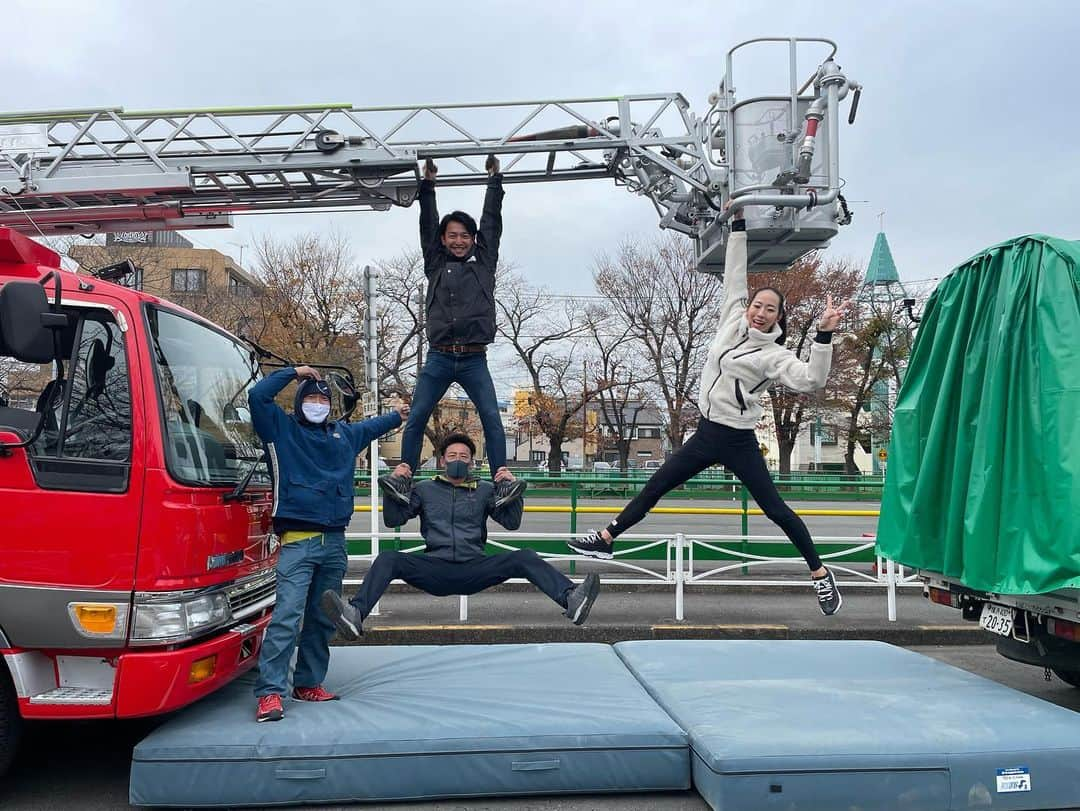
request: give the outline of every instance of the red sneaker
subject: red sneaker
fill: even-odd
[[[284,711],[280,695],[272,694],[258,697],[258,702],[256,718],[256,722],[276,721],[281,720],[284,716]]]
[[[318,702],[338,700],[340,696],[326,691],[320,684],[313,687],[295,687],[293,693],[293,698],[304,701]]]

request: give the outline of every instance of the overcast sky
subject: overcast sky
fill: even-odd
[[[136,109],[348,102],[358,106],[571,97],[681,91],[700,114],[722,74],[725,51],[740,40],[765,35],[826,36],[838,41],[840,66],[865,87],[856,126],[842,128],[840,159],[849,200],[857,218],[834,242],[831,251],[864,262],[872,247],[880,210],[900,273],[907,280],[938,276],[980,248],[1020,233],[1037,231],[1080,239],[1075,193],[1080,182],[1080,21],[1075,2],[819,2],[790,3],[706,2],[649,3],[593,2],[384,2],[330,3],[200,1],[166,4],[128,0],[81,2],[4,0],[5,38],[0,54],[0,107],[9,111],[114,106]],[[505,203],[504,254],[534,280],[567,292],[588,293],[593,257],[625,237],[658,234],[652,205],[605,181],[511,187]],[[233,232],[188,232],[197,244],[238,254],[236,243],[250,244],[254,235],[338,227],[351,236],[361,262],[389,256],[415,244],[416,208],[382,213],[240,217]],[[480,189],[445,192],[439,208],[480,209]]]

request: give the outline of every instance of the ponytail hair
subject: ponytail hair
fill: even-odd
[[[766,291],[771,292],[777,296],[779,300],[779,313],[777,322],[780,327],[781,332],[779,336],[774,342],[783,347],[787,333],[787,322],[786,303],[784,294],[773,286],[764,286],[756,290],[750,298],[750,302],[753,302],[759,294]]]

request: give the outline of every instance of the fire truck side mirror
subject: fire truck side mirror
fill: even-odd
[[[12,281],[4,285],[0,292],[0,351],[24,363],[48,363],[55,360],[58,342],[54,340],[54,330],[62,329],[68,325],[67,316],[51,311],[43,286],[34,282],[18,282]]]
[[[359,397],[353,384],[345,375],[335,372],[328,372],[327,377],[333,387],[338,391],[342,398],[342,419],[347,420],[351,415],[355,409],[359,400]]]

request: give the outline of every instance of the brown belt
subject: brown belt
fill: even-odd
[[[454,354],[477,353],[481,353],[486,352],[487,344],[455,344],[453,345],[432,345],[432,349],[442,352]]]

